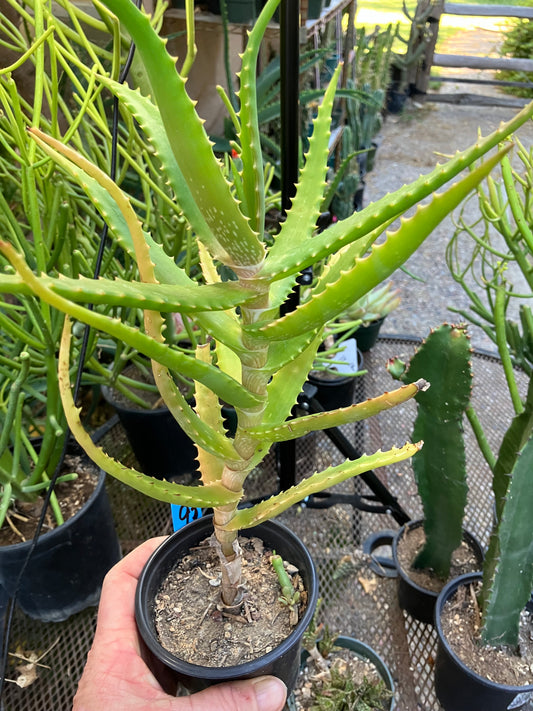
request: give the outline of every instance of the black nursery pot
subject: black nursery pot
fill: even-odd
[[[317,388],[316,398],[322,407],[327,411],[334,410],[341,407],[346,407],[354,403],[355,391],[355,378],[351,376],[347,377],[341,377],[329,380],[314,376],[310,374],[308,377],[308,381]]]
[[[380,330],[386,317],[383,317],[370,322],[366,325],[362,325],[355,331],[353,335],[356,340],[358,348],[363,352],[367,352],[376,344]]]
[[[142,410],[125,407],[113,399],[112,389],[103,386],[102,393],[104,397],[113,407],[125,432],[134,454],[142,470],[146,474],[161,479],[168,479],[186,474],[192,474],[198,471],[197,451],[195,445],[188,435],[184,432],[168,409],[164,407],[153,410]]]
[[[350,637],[340,636],[335,641],[335,645],[349,650],[362,659],[368,661],[372,664],[392,695],[390,699],[383,706],[384,711],[391,711],[395,708],[394,695],[395,688],[391,673],[384,661],[373,648],[358,640]]]
[[[392,711],[396,708],[394,698],[395,687],[392,675],[387,665],[378,653],[371,647],[357,639],[340,635],[334,640],[334,645],[348,650],[361,659],[370,662],[375,668],[378,674],[385,684],[386,688],[391,692],[391,698],[383,706],[383,711]],[[309,655],[306,649],[302,653],[302,667]],[[291,703],[289,700],[289,709],[291,709]]]
[[[415,619],[427,624],[433,624],[436,604],[439,593],[422,587],[409,577],[409,572],[402,568],[398,560],[398,544],[402,537],[410,530],[423,526],[423,520],[418,520],[407,523],[400,528],[392,543],[393,558],[398,574],[398,599],[400,607],[407,612]],[[463,539],[473,551],[481,566],[483,559],[483,551],[478,541],[467,531],[463,531]]]
[[[448,583],[442,590],[437,601],[435,611],[435,626],[438,638],[437,653],[434,672],[436,696],[445,711],[471,711],[476,708],[485,711],[505,711],[509,709],[516,711],[530,707],[528,703],[533,695],[533,685],[521,686],[511,686],[498,684],[480,676],[467,667],[454,652],[444,636],[441,623],[441,616],[444,606],[460,587],[481,580],[481,573],[470,573],[456,578]]]
[[[298,568],[308,595],[307,606],[301,618],[288,637],[274,649],[258,659],[242,664],[224,668],[202,666],[183,661],[170,653],[160,645],[154,619],[154,599],[164,579],[180,557],[211,534],[213,530],[212,516],[205,516],[189,524],[166,540],[154,553],[147,563],[139,579],[136,593],[135,612],[139,633],[147,648],[147,662],[167,693],[174,693],[178,682],[193,692],[223,681],[252,678],[266,674],[276,676],[284,681],[290,693],[295,683],[299,669],[302,636],[312,619],[318,598],[318,578],[314,564],[305,546],[288,528],[274,521],[268,521],[243,532],[244,536],[256,536],[288,561]]]
[[[47,622],[59,622],[86,608],[97,604],[105,574],[122,556],[105,487],[105,474],[101,471],[96,489],[84,507],[62,525],[40,536],[18,589],[17,602],[22,611],[32,618]],[[28,541],[0,547],[0,599],[5,595],[12,596],[17,586],[17,580],[32,542]]]
[[[319,374],[310,373],[307,381],[317,389],[315,397],[324,410],[328,411],[352,405],[354,401],[359,400],[356,390],[356,386],[362,382],[360,378],[349,375],[347,376],[340,373],[338,377],[323,377]],[[357,349],[357,363],[353,363],[353,371],[360,370],[363,368],[363,357],[359,349]],[[339,359],[343,359],[341,355]]]

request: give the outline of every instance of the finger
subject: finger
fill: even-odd
[[[146,562],[159,545],[164,541],[166,537],[158,537],[146,541],[126,556],[109,571],[104,580],[98,614],[97,637],[103,635],[116,637],[117,633],[121,633],[137,643],[137,635],[134,614],[134,605],[135,591],[138,579]]]
[[[273,676],[264,676],[259,678],[235,682],[222,683],[188,697],[183,697],[176,701],[176,705],[171,707],[177,711],[236,711],[282,711],[286,698],[286,688],[282,681]],[[188,706],[183,703],[187,698]]]

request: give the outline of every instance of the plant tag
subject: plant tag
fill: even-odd
[[[348,373],[350,374],[358,371],[361,366],[358,359],[356,340],[352,338],[346,340],[342,345],[342,349],[335,357],[335,361],[342,361],[334,366],[339,373]]]
[[[524,692],[520,693],[515,697],[507,708],[509,710],[515,709],[519,709],[533,698],[533,692]]]
[[[199,518],[202,516],[202,509],[193,508],[171,504],[171,511],[173,528],[174,532],[180,529],[190,522]]]

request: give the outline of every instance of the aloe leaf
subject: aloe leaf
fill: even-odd
[[[218,258],[224,258],[224,252],[212,234],[212,227],[208,226],[193,197],[188,185],[174,156],[158,109],[149,99],[136,90],[105,77],[99,77],[99,82],[105,85],[128,109],[140,126],[161,163],[162,168],[176,196],[177,202],[200,240],[209,247],[212,254]]]
[[[220,436],[225,437],[220,401],[212,391],[198,383],[195,389],[195,409],[198,417]],[[221,480],[224,466],[224,461],[202,447],[198,447],[198,458],[203,485]],[[198,359],[209,363],[211,359],[209,344],[197,346],[196,355]]]
[[[72,395],[69,376],[68,329],[64,330],[58,365],[58,374],[61,397],[67,421],[73,435],[92,460],[105,471],[123,483],[135,489],[140,492],[160,501],[200,508],[211,506],[219,506],[237,501],[239,496],[217,484],[194,487],[182,485],[167,481],[157,479],[128,468],[105,453],[102,448],[96,445],[87,431],[83,427],[79,415],[81,408],[76,408]]]
[[[194,313],[198,312],[227,310],[243,304],[255,297],[254,292],[233,282],[227,282],[209,285],[184,286],[169,284],[149,284],[142,282],[128,281],[117,278],[112,281],[107,279],[93,279],[82,277],[75,279],[61,276],[57,278],[42,276],[41,281],[46,288],[63,297],[78,303],[107,304],[111,306],[117,305],[168,312]],[[19,276],[7,278],[0,276],[0,287],[3,281],[10,292],[27,295],[32,292]],[[18,289],[13,285],[20,284]]]
[[[512,473],[506,503],[498,530],[499,548],[499,556],[496,562],[493,579],[484,581],[485,595],[481,636],[484,643],[496,646],[508,644],[517,645],[520,614],[529,600],[533,586],[533,525],[531,513],[533,509],[533,488],[531,484],[531,473],[533,469],[533,437],[530,437],[520,453]]]
[[[142,232],[136,216],[131,207],[126,196],[107,175],[94,166],[78,153],[39,131],[34,129],[30,134],[48,154],[77,180],[96,205],[120,244],[135,259],[144,256],[147,248],[149,256],[148,262],[158,280],[171,284],[197,286],[195,282],[188,277],[147,233]],[[196,317],[200,325],[205,327],[213,336],[237,351],[242,350],[240,342],[240,330],[237,324],[224,314],[217,314],[217,318],[212,318],[207,312]],[[133,238],[136,234],[136,246]]]
[[[250,508],[239,510],[231,520],[224,528],[231,531],[248,528],[277,516],[288,508],[314,493],[318,492],[365,472],[402,461],[412,456],[421,447],[421,443],[415,444],[409,443],[400,448],[393,448],[385,452],[379,451],[371,455],[364,455],[355,461],[349,460],[340,465],[328,468],[322,472],[314,474],[297,485]]]
[[[263,369],[266,372],[274,375],[281,369],[292,361],[297,358],[307,349],[317,336],[317,334],[322,332],[322,328],[312,331],[287,340],[278,342],[274,341],[269,344],[267,362]]]
[[[241,385],[213,366],[205,363],[201,363],[164,343],[160,343],[135,328],[123,323],[117,318],[112,318],[74,303],[48,290],[43,282],[30,271],[21,256],[17,254],[9,244],[0,242],[0,250],[9,260],[37,296],[59,310],[97,329],[130,346],[139,352],[169,368],[186,376],[203,383],[214,390],[222,399],[230,404],[243,408],[256,406],[260,401],[257,396],[247,390]]]
[[[234,198],[221,166],[213,152],[212,145],[194,108],[194,103],[187,94],[184,80],[176,70],[174,59],[167,53],[164,42],[152,28],[148,17],[128,0],[105,0],[105,4],[119,19],[133,39],[146,70],[161,117],[174,155],[193,198],[218,242],[231,258],[235,265],[257,265],[264,259],[264,248],[257,234],[253,231]]]
[[[240,122],[239,139],[241,150],[242,172],[243,184],[248,216],[251,222],[251,226],[254,231],[262,234],[265,214],[265,191],[261,142],[259,132],[257,110],[257,92],[256,79],[258,54],[267,25],[279,3],[279,0],[269,0],[254,25],[249,35],[247,45],[242,57],[242,63],[239,75],[240,86],[238,96],[240,101],[239,118]]]
[[[292,408],[302,390],[303,385],[311,368],[316,355],[317,349],[322,339],[321,333],[311,343],[308,347],[299,354],[290,359],[284,366],[275,371],[270,382],[267,387],[268,394],[266,407],[261,420],[268,430],[268,425],[284,421],[290,414]],[[265,441],[271,439],[270,432],[264,436]],[[290,352],[291,344],[285,343]]]
[[[328,429],[359,421],[389,409],[407,401],[417,395],[420,391],[428,388],[428,384],[424,379],[420,379],[415,382],[359,403],[340,409],[300,417],[269,428],[267,424],[246,430],[248,434],[261,440],[265,439],[272,442],[278,442],[296,439],[310,432]]]
[[[475,145],[460,153],[444,164],[438,166],[428,174],[371,204],[361,211],[332,225],[321,233],[315,235],[311,241],[302,243],[294,250],[267,260],[259,275],[268,279],[280,279],[292,273],[296,273],[335,252],[343,246],[372,232],[388,221],[399,216],[448,182],[475,161],[497,145],[533,116],[533,101],[508,122],[503,124],[489,136],[478,141]]]
[[[228,348],[224,343],[219,340],[215,340],[216,362],[219,368],[224,372],[239,382],[242,382],[242,366],[236,349]],[[199,243],[198,247],[199,249],[200,263],[204,280],[208,284],[221,284],[221,279],[213,259],[203,244]],[[228,311],[224,315],[226,321],[232,320],[236,324],[238,324],[238,318],[236,310]],[[208,332],[216,338],[217,330],[216,328]],[[242,303],[246,303],[244,299]]]
[[[160,360],[152,360],[152,368],[155,381],[167,407],[185,433],[198,445],[214,456],[223,457],[230,460],[238,458],[231,441],[226,437],[222,428],[216,429],[211,428],[209,422],[200,418],[187,401],[166,366],[162,364]],[[71,333],[71,321],[67,318],[64,323],[60,353],[67,355],[70,349]],[[194,364],[210,367],[210,363],[202,359],[193,359]],[[185,368],[178,372],[185,373]],[[64,355],[65,360],[69,357]]]
[[[278,261],[278,255],[284,255],[284,260],[294,250],[298,250],[301,245],[308,242],[316,228],[316,222],[319,215],[326,184],[327,162],[329,146],[331,114],[337,83],[342,66],[338,65],[325,93],[316,118],[313,123],[313,132],[309,142],[309,149],[296,188],[296,193],[292,200],[291,208],[269,252],[268,261]]]
[[[267,324],[254,324],[245,328],[257,338],[272,340],[279,340],[318,328],[326,322],[334,318],[354,302],[386,279],[405,262],[435,228],[493,168],[509,150],[509,146],[488,159],[442,194],[434,196],[429,204],[418,208],[414,216],[410,218],[403,218],[400,228],[392,233],[388,233],[386,242],[372,247],[370,254],[356,261],[355,266],[342,272],[338,280],[282,318]]]
[[[222,431],[212,429],[206,421],[202,420],[189,404],[181,392],[169,370],[158,361],[152,360],[152,368],[155,381],[165,404],[184,432],[198,445],[214,456],[232,460],[239,459],[230,439],[226,437]],[[196,362],[202,363],[195,358]]]

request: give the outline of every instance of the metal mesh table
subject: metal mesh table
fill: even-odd
[[[376,573],[369,556],[362,552],[362,544],[371,534],[384,529],[397,529],[398,525],[390,515],[361,512],[350,505],[339,504],[327,509],[312,509],[297,505],[279,517],[300,536],[308,547],[317,564],[321,587],[321,618],[334,631],[358,638],[375,648],[389,665],[396,684],[396,708],[400,711],[439,711],[431,679],[437,640],[431,627],[415,621],[399,609],[396,598],[396,580]],[[30,652],[47,653],[40,662],[47,666],[39,668],[37,681],[23,689],[8,683],[4,701],[6,711],[69,711],[94,631],[96,610],[90,609],[62,623],[40,624],[17,612],[10,650],[27,657]],[[107,484],[124,553],[146,538],[171,532],[168,506],[147,499],[112,480]],[[512,416],[502,369],[497,358],[476,352],[473,356],[474,379],[473,400],[491,445],[496,449]],[[416,405],[410,402],[365,422],[341,428],[357,449],[368,452],[404,443],[410,436]],[[465,525],[483,544],[487,542],[492,518],[490,472],[468,428],[465,432],[469,488]],[[365,367],[369,370],[362,380],[365,398],[396,387],[385,367],[387,360],[395,355],[409,360],[416,346],[415,339],[382,336],[373,350],[365,355]],[[315,470],[343,460],[326,435],[318,434],[299,440],[297,450],[297,478],[307,476]],[[411,517],[416,518],[422,514],[409,462],[375,472]],[[250,479],[248,496],[266,495],[277,488],[275,457],[272,453]],[[122,431],[117,425],[108,434],[103,446],[112,453],[131,457]],[[365,485],[356,479],[335,488],[343,493],[364,492]],[[15,664],[19,664],[13,656],[10,666],[10,679],[16,676]],[[519,372],[520,386],[525,390],[527,378]]]

